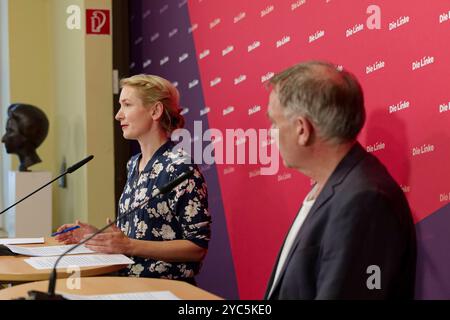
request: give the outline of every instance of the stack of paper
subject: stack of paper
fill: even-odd
[[[92,267],[96,266],[117,265],[126,265],[133,264],[134,261],[124,255],[120,254],[95,254],[91,255],[74,255],[64,256],[58,264],[57,268],[68,268],[76,266],[77,267]],[[56,261],[59,257],[34,257],[23,260],[29,264],[36,269],[40,270],[49,269],[53,269],[54,265]]]
[[[50,246],[30,247],[24,247],[13,245],[6,245],[9,249],[15,253],[22,255],[39,257],[58,256],[63,254],[75,245]],[[83,244],[81,246],[70,252],[69,255],[81,254],[96,253],[88,248],[86,248]]]
[[[80,267],[89,267],[115,265],[126,265],[133,264],[134,261],[122,254],[98,254],[82,245],[72,251],[62,258],[57,267],[58,268],[66,268],[75,266]],[[51,246],[31,247],[25,247],[7,244],[6,247],[13,252],[18,254],[33,257],[23,260],[37,270],[49,269],[53,269],[55,263],[57,259],[74,245]],[[22,241],[30,241],[29,239]]]
[[[41,238],[8,238],[0,239],[0,245],[5,245],[24,244],[41,244],[45,242],[43,237]]]

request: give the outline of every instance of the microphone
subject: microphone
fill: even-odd
[[[86,158],[73,165],[66,170],[66,173],[71,173],[75,171],[84,165],[88,162],[92,160],[94,157],[95,156],[91,155]]]
[[[80,161],[69,168],[62,174],[57,177],[36,190],[21,199],[7,208],[0,212],[0,215],[4,213],[14,207],[20,203],[33,195],[46,187],[55,181],[66,175],[71,173],[75,171],[81,167],[94,158],[94,157],[95,156],[91,155],[86,158]],[[2,245],[0,247],[0,256],[3,256],[16,255],[6,247]]]
[[[113,221],[97,231],[88,237],[84,239],[77,244],[67,250],[62,254],[58,258],[55,262],[49,280],[49,284],[47,293],[36,291],[30,291],[28,292],[30,299],[35,300],[65,300],[61,295],[56,295],[55,292],[57,276],[57,266],[61,259],[66,255],[93,238],[97,235],[103,232],[119,221],[133,213],[138,209],[143,209],[148,203],[152,199],[161,194],[165,194],[169,192],[184,181],[192,176],[195,170],[191,170],[184,173],[160,188],[155,190],[149,198],[130,210],[120,215]]]
[[[18,201],[7,208],[0,212],[0,215],[17,205],[28,198],[57,180],[66,175],[72,173],[88,162],[94,158],[94,157],[95,156],[91,155],[86,158],[82,160],[70,167],[62,174],[52,180],[36,190],[26,196]]]
[[[195,171],[191,170],[182,174],[170,182],[160,188],[159,191],[160,194],[165,194],[169,192],[184,181],[192,176],[194,172]],[[151,196],[154,197],[155,195]]]

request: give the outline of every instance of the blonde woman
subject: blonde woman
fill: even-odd
[[[193,177],[181,184],[171,192],[157,197],[149,202],[145,209],[138,209],[128,217],[118,222],[117,226],[87,242],[86,246],[95,251],[103,253],[120,253],[131,257],[136,262],[120,272],[121,275],[175,279],[195,283],[194,277],[198,272],[207,251],[210,234],[210,216],[208,212],[207,189],[203,176],[187,155],[180,150],[173,150],[174,144],[170,140],[170,135],[174,130],[184,126],[184,118],[180,114],[178,90],[168,81],[155,75],[138,75],[121,81],[120,109],[115,117],[122,127],[124,139],[138,140],[142,152],[132,157],[127,165],[128,179],[119,202],[119,215],[138,206],[144,199],[149,198],[153,190],[162,186],[184,172],[194,169]],[[58,231],[77,225],[79,229],[59,235],[56,239],[66,244],[77,243],[87,235],[97,231],[95,227],[77,221],[76,224],[67,224],[60,227]]]

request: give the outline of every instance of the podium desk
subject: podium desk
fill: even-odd
[[[208,292],[185,282],[172,280],[147,278],[121,277],[90,277],[86,278],[80,278],[80,289],[69,289],[74,283],[68,284],[68,279],[57,279],[56,292],[79,295],[93,295],[140,292],[157,291],[170,291],[179,298],[185,300],[221,300],[222,298]],[[48,288],[48,281],[35,282],[19,285],[6,289],[0,290],[0,300],[9,300],[27,296],[28,291],[33,290],[46,292]]]
[[[35,281],[48,280],[52,269],[40,270],[36,269],[24,261],[29,256],[16,255],[18,256],[0,256],[0,283],[6,284],[4,283],[14,284]],[[82,277],[97,276],[103,275],[115,272],[127,266],[125,265],[111,265],[109,266],[83,267],[79,269]],[[44,244],[22,245],[23,246],[32,247],[41,246],[62,245],[51,238],[46,238]],[[67,272],[63,269],[57,269],[57,274],[58,278],[67,278],[73,274]]]

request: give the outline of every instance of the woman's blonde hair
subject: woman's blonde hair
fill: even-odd
[[[161,102],[164,110],[160,122],[162,129],[170,134],[175,130],[179,128],[183,128],[185,122],[184,118],[181,114],[181,110],[179,105],[180,95],[176,87],[169,81],[161,77],[154,75],[149,75],[142,74],[122,79],[120,83],[122,89],[125,86],[136,88],[144,105],[149,105],[157,102]]]

